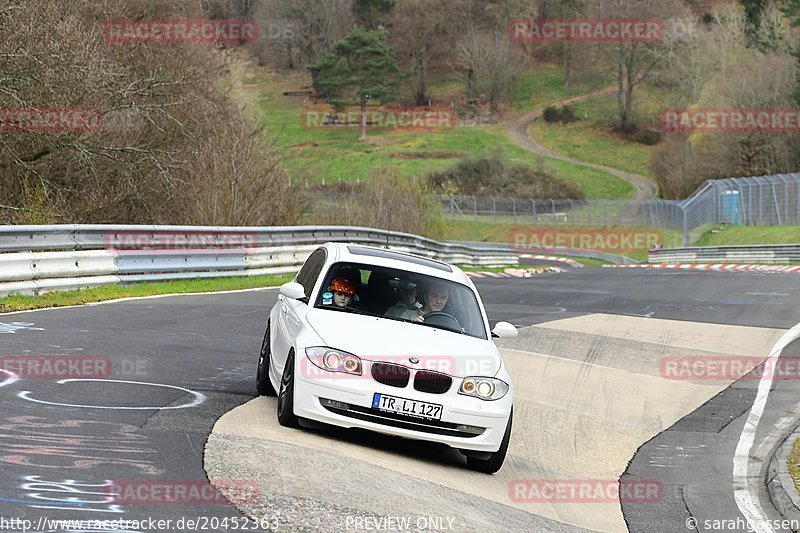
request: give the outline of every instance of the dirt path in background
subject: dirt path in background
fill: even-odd
[[[643,176],[623,171],[618,169],[597,164],[578,160],[568,157],[542,146],[531,134],[530,127],[533,121],[541,117],[545,108],[542,107],[520,116],[510,122],[507,129],[509,137],[520,146],[534,153],[594,169],[606,171],[632,184],[635,189],[635,199],[644,200],[657,198],[658,188],[653,181]],[[613,92],[615,87],[608,87],[588,94],[572,97],[549,105],[562,106],[591,97]]]

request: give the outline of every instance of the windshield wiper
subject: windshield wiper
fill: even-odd
[[[376,315],[365,311],[354,308],[343,308],[335,306],[316,306],[317,309],[331,310],[339,312],[358,314],[368,316],[377,317],[381,315]]]
[[[425,322],[411,321],[406,320],[407,322],[411,322],[415,323],[429,327],[441,329],[446,331],[455,332],[461,334],[467,334],[463,329],[458,330],[454,329],[444,326],[436,324],[426,324]]]

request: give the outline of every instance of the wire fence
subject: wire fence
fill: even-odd
[[[455,219],[544,226],[624,227],[657,228],[680,231],[685,245],[689,245],[710,228],[721,224],[761,226],[800,225],[800,173],[778,175],[708,180],[686,200],[579,200],[529,199],[471,196],[453,196],[439,197],[448,218]]]

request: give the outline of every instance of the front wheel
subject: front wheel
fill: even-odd
[[[257,392],[261,395],[266,396],[275,396],[276,392],[269,378],[270,358],[271,354],[270,345],[270,324],[268,322],[258,361],[256,381]]]
[[[470,469],[488,474],[493,474],[500,470],[504,462],[509,444],[512,425],[513,413],[512,408],[500,447],[497,452],[491,453],[489,457],[485,459],[481,459],[474,457],[467,456],[467,464]]]
[[[286,362],[280,386],[280,391],[278,395],[277,412],[277,416],[279,424],[285,427],[299,428],[299,419],[294,413],[293,409],[294,397],[294,354],[290,354]]]

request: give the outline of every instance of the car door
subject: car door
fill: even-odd
[[[294,280],[303,286],[306,297],[302,300],[291,299],[279,294],[276,315],[276,325],[277,329],[272,348],[273,360],[275,364],[276,375],[281,375],[289,352],[295,340],[305,323],[303,318],[308,311],[311,295],[316,282],[319,277],[327,259],[327,253],[325,249],[319,249],[311,253]]]

